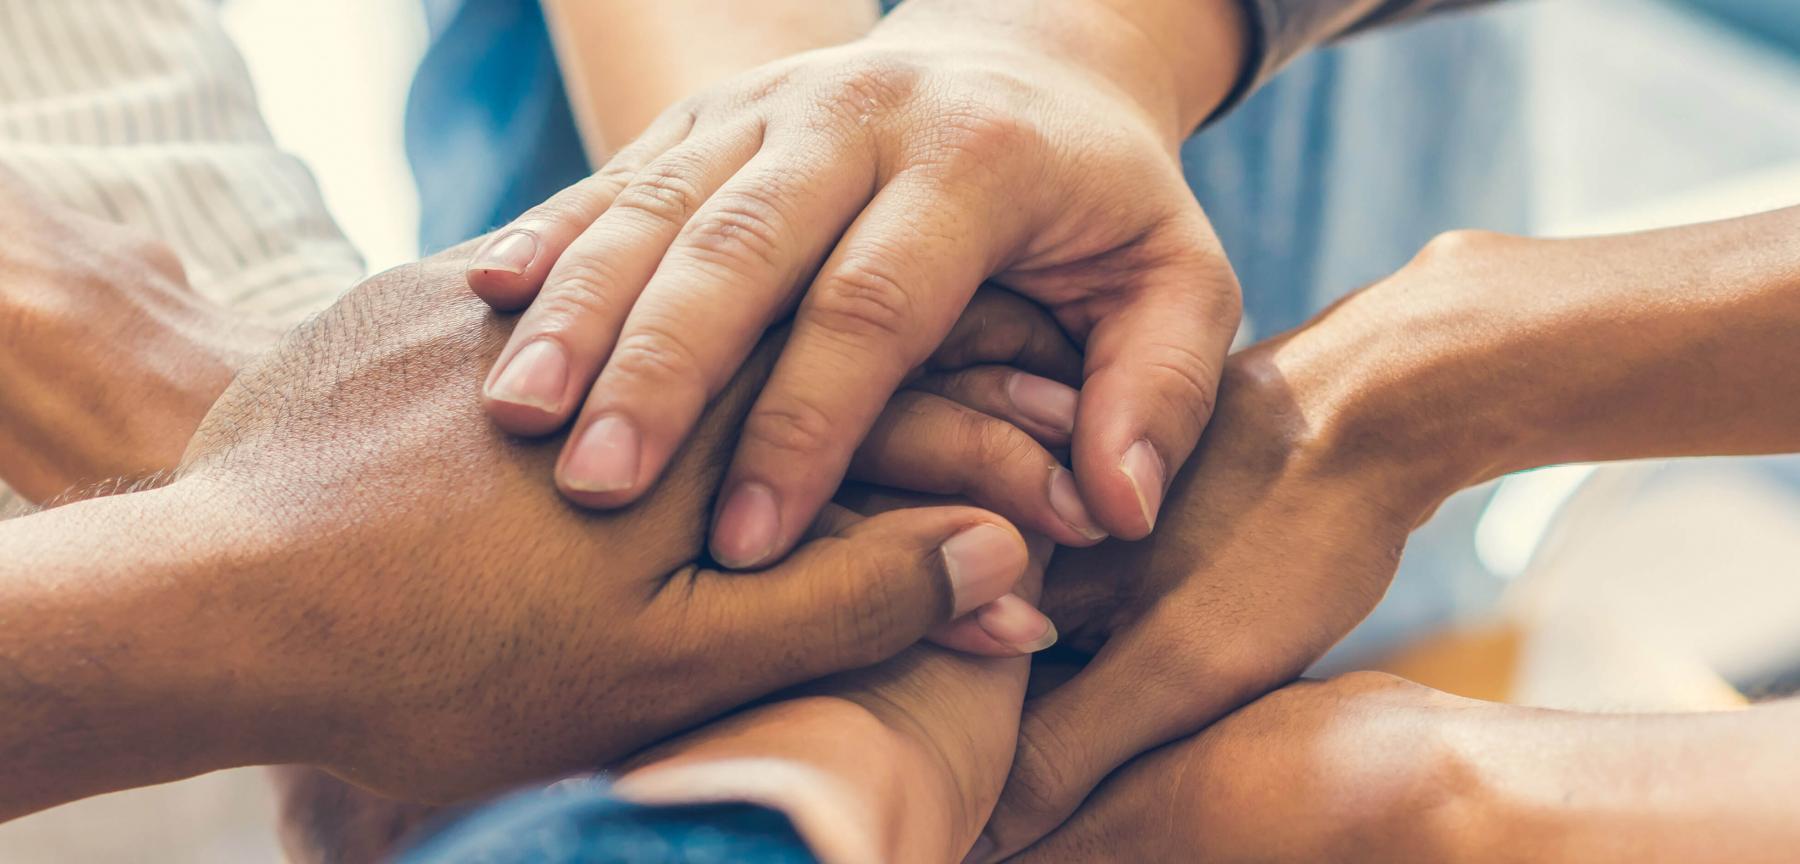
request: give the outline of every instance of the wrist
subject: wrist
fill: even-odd
[[[1248,57],[1248,21],[1240,0],[925,0],[910,0],[875,29],[878,35],[915,35],[936,44],[962,37],[1003,40],[1094,75],[1127,98],[1154,126],[1172,150],[1212,114],[1235,89]]]
[[[268,696],[281,670],[255,651],[225,574],[251,565],[252,555],[205,497],[172,487],[67,505],[9,524],[0,535],[0,658],[0,693],[8,709],[0,720],[0,746],[15,744],[0,798],[0,819],[93,794],[174,780],[228,767],[281,761],[289,755],[271,720],[281,718],[286,705]]]
[[[1351,296],[1277,343],[1284,375],[1319,432],[1321,447],[1335,458],[1368,465],[1385,474],[1411,516],[1422,521],[1447,497],[1472,485],[1536,464],[1531,455],[1545,428],[1555,428],[1563,387],[1543,387],[1543,366],[1558,343],[1522,345],[1521,338],[1537,342],[1532,299],[1508,292],[1480,290],[1480,275],[1453,272],[1472,256],[1465,247],[1508,246],[1497,256],[1507,258],[1540,241],[1499,235],[1456,233],[1436,241],[1397,274]]]

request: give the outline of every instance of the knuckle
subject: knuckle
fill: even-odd
[[[1196,428],[1205,424],[1214,411],[1220,371],[1217,362],[1193,348],[1177,343],[1161,345],[1151,353],[1143,372],[1166,401],[1164,410],[1184,417]]]
[[[609,365],[617,374],[629,379],[667,381],[683,381],[698,380],[703,374],[701,363],[692,346],[671,331],[658,326],[645,326],[623,335],[610,358]]]
[[[615,320],[620,311],[620,300],[611,289],[617,284],[617,277],[605,263],[588,257],[572,257],[560,262],[553,282],[545,291],[540,301],[542,320],[559,330],[573,321],[594,321]]]
[[[998,468],[1023,462],[1035,462],[1036,443],[1011,424],[970,410],[963,418],[965,440],[973,441],[972,450],[979,466],[983,466],[982,477],[990,477]]]
[[[848,587],[848,596],[840,604],[834,638],[839,655],[854,668],[872,665],[886,658],[889,644],[900,634],[903,623],[901,591],[909,576],[897,563],[884,557],[871,562],[868,577]]]
[[[670,158],[652,164],[636,174],[618,194],[613,203],[615,209],[638,214],[658,222],[670,224],[683,224],[704,200],[704,191],[694,177],[699,173],[685,159]]]
[[[807,398],[789,395],[766,407],[758,406],[746,420],[743,433],[746,439],[778,452],[800,456],[816,456],[831,450],[835,437],[833,420],[823,407]]]
[[[925,140],[928,146],[927,152],[937,154],[937,160],[953,166],[992,174],[1018,160],[1001,158],[1032,150],[1040,142],[1041,134],[1035,126],[1010,109],[984,100],[970,98],[952,106],[940,115]]]
[[[707,214],[689,226],[686,244],[693,255],[738,272],[749,269],[769,270],[780,268],[780,251],[784,246],[784,215],[770,192],[732,191],[715,197]]]
[[[860,119],[870,114],[893,109],[907,102],[917,90],[923,78],[923,70],[913,62],[893,56],[860,57],[845,64],[827,85],[824,102],[837,114]]]
[[[876,339],[893,340],[903,336],[915,315],[912,297],[895,274],[897,269],[875,258],[864,257],[852,260],[829,276],[816,290],[810,314],[814,321],[830,331],[857,340]]]

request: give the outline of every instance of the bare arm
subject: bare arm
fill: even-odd
[[[877,19],[875,0],[764,0],[749,4],[727,0],[662,0],[653,4],[627,0],[551,0],[544,4],[573,108],[590,158],[597,164],[639,135],[662,110],[706,86],[745,70],[801,52],[846,42],[864,35]]]
[[[1475,864],[1677,862],[1776,862],[1790,860],[1800,834],[1791,809],[1800,789],[1800,750],[1792,743],[1800,702],[1773,703],[1743,711],[1652,715],[1603,715],[1533,709],[1462,699],[1381,674],[1358,673],[1323,682],[1301,682],[1270,694],[1191,738],[1147,754],[1110,778],[1087,807],[1062,830],[1021,856],[1019,861],[1130,860],[1345,862],[1465,861]]]
[[[1537,240],[1478,233],[1447,234],[1384,284],[1347,300],[1288,342],[1290,379],[1319,394],[1317,416],[1336,418],[1338,446],[1368,448],[1378,441],[1412,456],[1414,478],[1433,498],[1507,472],[1568,461],[1786,452],[1800,450],[1800,327],[1800,206],[1731,220],[1634,234],[1562,240]]]
[[[243,674],[260,661],[229,601],[214,591],[232,570],[253,566],[259,546],[226,527],[215,504],[183,488],[88,501],[0,524],[0,727],[0,821],[99,792],[168,781],[227,766],[283,760],[250,718],[280,717],[290,706],[265,679]]]

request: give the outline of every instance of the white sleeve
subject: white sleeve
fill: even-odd
[[[276,146],[261,116],[248,70],[223,29],[216,0],[0,0],[0,170],[9,170],[57,201],[93,215],[147,229],[177,250],[198,292],[249,313],[290,322],[321,308],[364,275],[363,260],[332,220],[308,167]],[[328,62],[329,46],[320,46],[321,62]]]

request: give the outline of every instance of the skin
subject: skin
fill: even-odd
[[[1072,645],[1100,645],[1094,661],[1074,681],[1028,704],[1013,775],[989,833],[1001,853],[1016,851],[1079,809],[1086,795],[1073,795],[1147,749],[1192,732],[1300,672],[1354,625],[1385,591],[1407,533],[1455,491],[1508,472],[1569,461],[1800,451],[1800,408],[1789,396],[1800,380],[1800,254],[1789,240],[1800,227],[1800,207],[1721,222],[1611,237],[1546,241],[1463,231],[1437,239],[1400,272],[1338,304],[1301,330],[1233,356],[1220,412],[1197,458],[1184,469],[1193,497],[1176,492],[1167,524],[1146,543],[1114,551],[1103,546],[1059,556],[1050,573],[1046,607]],[[1062,584],[1093,585],[1095,574],[1140,581],[1107,592],[1061,593]]]
[[[1406,470],[1343,474],[1387,480],[1365,489],[1364,504],[1426,500],[1448,493],[1424,494],[1557,454],[1638,455],[1648,450],[1753,452],[1794,447],[1791,408],[1779,399],[1800,314],[1795,298],[1800,268],[1782,249],[1800,217],[1792,210],[1677,231],[1575,241],[1534,241],[1479,234],[1443,238],[1403,272],[1342,304],[1299,333],[1234,357],[1229,394],[1309,435],[1284,438],[1347,456],[1329,464],[1302,458],[1310,448],[1242,453],[1219,464],[1346,466],[1391,446],[1407,454]],[[1641,860],[1668,850],[1669,860],[1759,860],[1792,847],[1766,802],[1788,800],[1784,772],[1770,757],[1785,739],[1789,708],[1758,710],[1734,722],[1708,717],[1598,718],[1500,709],[1362,677],[1285,689],[1183,743],[1154,751],[1117,774],[1064,829],[1029,851],[1029,858],[1091,860],[1103,850],[1125,861],[1205,850],[1212,860],[1317,860],[1322,848],[1348,860],[1440,860],[1456,841],[1459,860],[1501,847],[1535,860]],[[1269,520],[1246,519],[1227,534],[1256,535],[1291,560],[1307,524],[1278,509]],[[1136,821],[1167,800],[1183,805],[1203,832],[1147,831]],[[1045,604],[1069,620],[1094,619],[1108,607],[1069,587]],[[1661,819],[1685,834],[1663,837],[1619,814],[1680,813],[1692,818]],[[1265,478],[1254,484],[1221,487],[1220,495],[1280,499],[1278,484]],[[1708,410],[1661,415],[1666,391]],[[1356,366],[1371,344],[1386,346],[1386,362]],[[957,731],[988,715],[951,707]],[[854,779],[863,760],[823,760]],[[1357,553],[1357,532],[1321,545]],[[1192,795],[1169,795],[1187,777],[1203,778]],[[1435,417],[1475,419],[1446,428],[1418,421]],[[1642,374],[1655,374],[1661,385],[1641,391],[1633,386]],[[1697,790],[1671,799],[1669,776]],[[1570,758],[1537,759],[1544,747],[1561,747]],[[1681,762],[1647,756],[1667,749],[1689,754]],[[1618,421],[1593,420],[1597,398]],[[1543,434],[1545,430],[1578,429],[1585,438]],[[1664,424],[1648,438],[1642,424],[1653,417]],[[1401,332],[1376,328],[1392,318],[1407,325]],[[1716,827],[1723,837],[1695,831],[1695,823]],[[780,749],[780,734],[768,730],[767,746]],[[1533,361],[1498,366],[1508,356]],[[1776,767],[1746,774],[1743,765]]]
[[[1023,541],[1005,519],[971,507],[928,507],[885,513],[821,535],[787,563],[746,579],[704,567],[701,526],[733,424],[749,401],[749,381],[725,397],[658,494],[627,511],[602,516],[575,510],[533,478],[553,456],[548,447],[511,441],[483,422],[464,382],[503,343],[508,325],[462,291],[467,248],[372,279],[240,373],[200,425],[176,482],[157,490],[81,502],[0,525],[0,691],[9,709],[1,725],[0,817],[11,817],[75,798],[242,764],[309,763],[375,790],[436,802],[619,757],[663,735],[793,683],[882,660],[950,618],[1004,596],[1027,564]],[[524,549],[495,539],[531,537]]]
[[[1502,472],[1568,459],[1800,451],[1800,419],[1791,399],[1800,335],[1800,258],[1788,240],[1800,226],[1800,207],[1726,222],[1614,237],[1546,241],[1464,232],[1438,239],[1403,271],[1337,306],[1300,331],[1234,356],[1226,372],[1225,398],[1201,451],[1183,472],[1194,494],[1171,498],[1170,520],[1136,555],[1123,558],[1105,547],[1061,552],[1052,565],[1044,604],[1076,645],[1109,636],[1093,663],[1027,702],[1007,795],[1039,758],[1058,770],[1115,750],[1140,716],[1170,704],[1233,704],[1247,691],[1250,705],[1134,753],[1054,833],[1015,856],[1021,861],[1779,861],[1791,856],[1796,768],[1790,732],[1798,703],[1778,703],[1741,712],[1680,715],[1592,715],[1527,709],[1457,698],[1376,673],[1294,684],[1255,698],[1321,653],[1384,589],[1407,531],[1452,491]],[[1045,746],[1044,711],[1097,704],[1084,731]],[[1008,855],[992,827],[977,860]],[[956,713],[963,727],[980,727],[988,714]],[[765,742],[772,752],[801,744],[795,740]]]
[[[752,7],[723,0],[673,0],[652,4],[618,0],[548,0],[543,4],[573,109],[592,164],[600,164],[639,135],[671,104],[743,71],[802,52],[849,42],[866,34],[880,16],[875,0],[762,0]]]
[[[64,493],[103,483],[134,484],[175,465],[196,424],[240,366],[274,342],[275,329],[232,314],[192,292],[178,258],[153,239],[133,230],[52,206],[17,181],[0,173],[0,280],[0,401],[7,413],[0,425],[0,475],[25,499],[39,504]],[[103,379],[110,385],[97,394],[89,382]]]
[[[712,525],[711,552],[731,567],[757,566],[784,555],[843,477],[857,446],[905,375],[937,346],[978,285],[990,279],[1047,306],[1084,348],[1085,363],[1071,459],[1079,490],[1072,522],[1052,537],[1063,543],[1093,543],[1104,532],[1141,539],[1154,524],[1173,466],[1185,461],[1210,413],[1217,376],[1240,313],[1236,282],[1206,219],[1182,182],[1175,147],[1224,97],[1239,77],[1245,32],[1237,2],[1056,0],[912,1],[855,42],[779,60],[711,86],[671,108],[588,180],[518,219],[485,248],[469,272],[471,286],[498,309],[530,308],[484,384],[488,410],[506,429],[540,435],[573,422],[571,441],[554,471],[558,488],[581,505],[625,506],[652,488],[695,419],[771,323],[794,313],[794,334],[748,418]]]

